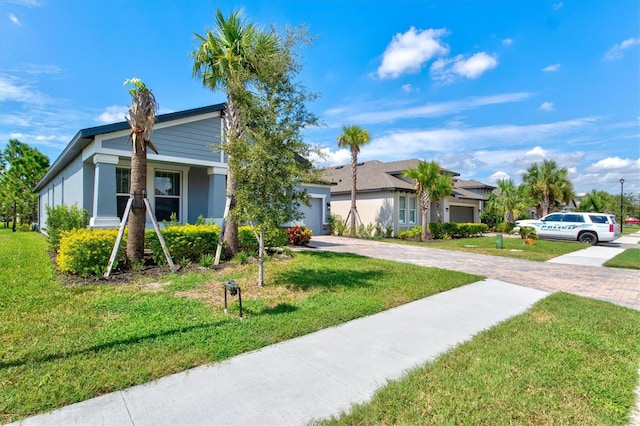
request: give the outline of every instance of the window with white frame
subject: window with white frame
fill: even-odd
[[[399,200],[398,207],[399,205],[398,214],[398,219],[400,224],[405,224],[406,222],[406,196],[399,196]]]
[[[415,224],[416,222],[416,197],[414,196],[410,196],[409,198],[408,196],[409,206],[409,223],[411,224]]]
[[[131,173],[130,169],[126,168],[116,168],[116,186],[117,208],[117,214],[121,221],[128,200],[130,196],[130,189]]]
[[[154,183],[155,191],[155,214],[158,221],[169,220],[174,213],[179,222],[181,215],[181,193],[180,188],[181,176],[181,172],[155,171]]]

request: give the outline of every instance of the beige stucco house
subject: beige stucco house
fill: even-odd
[[[386,163],[376,160],[359,163],[357,169],[357,208],[361,224],[378,224],[384,229],[393,229],[393,235],[421,224],[421,211],[412,180],[402,176],[403,172],[410,168],[415,168],[421,160],[413,159]],[[480,213],[484,208],[484,204],[494,187],[474,180],[461,180],[458,173],[443,168],[441,172],[450,174],[454,181],[454,194],[440,201],[440,209],[432,204],[430,221],[455,222],[480,222]],[[331,183],[331,215],[337,215],[344,221],[349,214],[351,202],[351,164],[330,167],[323,170],[323,179]]]

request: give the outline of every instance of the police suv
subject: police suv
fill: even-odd
[[[536,220],[522,220],[516,221],[516,227],[529,226],[535,228],[538,237],[546,239],[558,239],[578,241],[587,244],[594,245],[600,242],[610,242],[620,237],[620,228],[615,219],[615,215],[599,213],[591,213],[571,212],[569,213],[552,213]]]

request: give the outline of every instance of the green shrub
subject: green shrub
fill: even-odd
[[[332,228],[332,234],[339,236],[342,236],[347,232],[348,228],[346,222],[344,222],[340,216],[336,215],[331,215],[331,220],[333,221]]]
[[[58,252],[60,241],[60,234],[65,231],[84,228],[88,225],[88,213],[85,209],[81,209],[75,204],[68,206],[64,204],[54,207],[46,206],[47,218],[45,226],[45,230],[48,235],[48,239],[50,250],[54,252]]]
[[[215,253],[220,233],[220,228],[216,225],[188,225],[177,225],[169,226],[161,231],[168,249],[174,261],[186,259],[190,261],[197,262],[203,253]],[[155,231],[148,229],[145,233],[145,246],[152,251],[153,260],[158,264],[166,264],[165,256]]]
[[[113,247],[119,230],[113,229],[90,229],[82,228],[69,231],[65,231],[61,233],[57,261],[58,267],[61,272],[84,275],[101,275],[106,270]],[[122,242],[117,258],[120,259],[124,256],[124,247],[126,247],[126,242]]]
[[[416,226],[408,230],[399,232],[398,236],[400,239],[407,240],[411,239],[415,240],[419,240],[421,238],[422,228],[421,226]]]
[[[459,238],[465,238],[480,235],[488,230],[488,225],[483,223],[463,223],[447,222],[443,223],[433,222],[428,225],[433,239],[444,239],[456,237]]]
[[[259,248],[259,243],[251,226],[240,226],[238,230],[239,250],[251,255],[256,255]],[[280,228],[265,231],[265,247],[281,247],[287,244],[288,238],[284,229]]]
[[[288,241],[290,245],[302,246],[307,245],[310,241],[312,237],[312,231],[304,226],[296,225],[297,226],[287,229],[286,233],[288,237]]]
[[[513,228],[514,228],[514,224],[507,222],[502,222],[496,225],[496,231],[502,233],[510,233]]]

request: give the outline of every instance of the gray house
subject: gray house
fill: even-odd
[[[217,104],[158,116],[151,138],[159,153],[148,152],[147,185],[148,192],[147,196],[158,220],[168,220],[173,213],[181,223],[194,223],[200,215],[216,222],[221,222],[224,213],[226,189],[227,159],[222,151],[213,149],[224,137],[223,121],[221,115],[225,105]],[[46,206],[71,205],[75,203],[89,212],[91,228],[110,228],[119,226],[129,194],[131,154],[131,145],[127,143],[130,131],[128,123],[124,122],[83,129],[76,134],[35,188],[39,195],[39,227],[44,229],[47,217]],[[323,226],[328,224],[330,190],[328,185],[303,185],[311,196],[311,207],[303,206],[301,211],[305,218],[297,222],[312,229],[315,235],[323,234]]]
[[[359,218],[365,225],[370,223],[379,225],[384,229],[392,229],[393,235],[421,224],[421,210],[413,182],[402,175],[406,170],[417,166],[421,160],[412,159],[385,163],[375,160],[359,163],[357,167],[357,182],[356,195]],[[440,172],[452,175],[453,185],[453,193],[441,201],[439,211],[436,204],[432,203],[430,222],[480,222],[480,214],[493,187],[474,180],[464,180],[459,178],[459,173],[442,168]],[[331,190],[331,212],[345,220],[350,211],[351,197],[351,165],[347,164],[323,169],[323,176],[325,180],[333,183]]]

